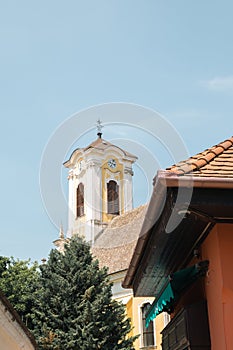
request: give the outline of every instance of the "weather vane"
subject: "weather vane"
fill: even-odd
[[[102,123],[100,119],[98,119],[97,122],[97,132],[98,130],[97,134],[100,139],[102,136],[102,131],[103,127]]]

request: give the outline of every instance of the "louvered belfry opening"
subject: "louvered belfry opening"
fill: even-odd
[[[77,189],[77,217],[79,217],[83,215],[84,215],[84,185],[81,183],[80,183]]]
[[[110,180],[107,184],[107,192],[108,210],[108,214],[119,215],[119,187],[117,183],[113,180]]]

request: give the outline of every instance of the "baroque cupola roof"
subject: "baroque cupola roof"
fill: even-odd
[[[136,156],[129,152],[124,150],[121,148],[100,137],[99,136],[96,140],[91,143],[86,147],[82,148],[76,148],[72,153],[70,157],[67,161],[64,162],[64,166],[68,168],[71,164],[74,158],[78,154],[82,155],[91,150],[91,149],[96,150],[98,150],[104,153],[108,150],[112,149],[113,148],[117,149],[123,153],[125,157],[130,158],[131,158],[135,161],[137,158]]]

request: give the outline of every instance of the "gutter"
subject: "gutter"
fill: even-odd
[[[155,181],[158,176],[159,181],[162,181],[166,182],[166,186],[169,187],[189,187],[192,185],[196,188],[208,188],[229,189],[233,189],[233,178],[209,177],[195,176],[189,175],[185,175],[181,176],[174,173],[170,173],[167,171],[159,171],[157,176],[155,179]]]

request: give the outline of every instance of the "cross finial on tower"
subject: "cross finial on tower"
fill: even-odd
[[[100,139],[102,136],[102,130],[103,126],[101,121],[99,118],[97,121],[97,129],[98,133],[97,131],[97,135]]]

